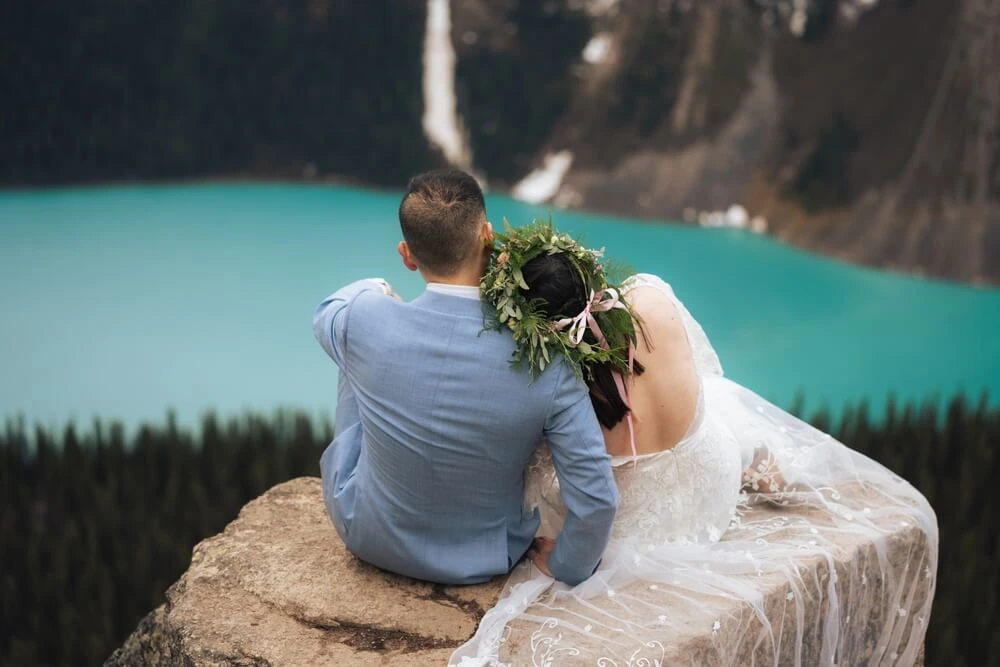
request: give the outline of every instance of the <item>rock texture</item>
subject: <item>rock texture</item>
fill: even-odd
[[[123,646],[109,658],[107,665],[381,665],[445,664],[452,650],[472,634],[480,617],[496,600],[504,583],[502,578],[480,586],[452,587],[429,584],[391,575],[362,563],[347,553],[327,518],[318,478],[301,478],[279,485],[247,505],[223,533],[197,544],[189,570],[168,590],[166,604],[149,614]],[[712,664],[712,643],[705,619],[722,616],[735,620],[745,616],[737,610],[685,604],[682,612],[692,618],[688,634],[657,638],[665,644],[666,664]],[[833,564],[839,575],[849,570],[879,572],[872,547],[846,538],[840,556]],[[872,610],[862,601],[852,614],[849,631],[858,636],[856,658],[863,661],[871,635]],[[532,663],[531,630],[514,625],[505,657],[516,665]],[[914,529],[902,529],[889,538],[889,558],[911,558],[920,548]],[[759,581],[766,607],[778,603],[784,589],[777,582]],[[802,561],[821,580],[830,576],[828,563]],[[742,632],[748,628],[725,626],[722,632]],[[589,664],[587,656],[581,654],[572,664]],[[775,512],[763,505],[753,512]]]
[[[298,665],[445,664],[452,650],[474,632],[479,616],[497,599],[503,580],[480,586],[449,588],[389,575],[349,555],[331,525],[323,502],[319,478],[299,478],[275,487],[247,505],[225,531],[196,545],[189,570],[167,591],[167,603],[150,614],[127,641],[107,662],[111,665]]]
[[[516,93],[503,87],[498,61],[518,72],[544,62],[543,72],[559,74],[557,55],[523,63],[513,60],[526,43],[550,41],[532,32],[516,4],[493,0],[470,0],[455,11],[454,39],[459,57],[459,87],[473,92],[459,97],[460,110],[471,129],[475,166],[494,188],[508,186],[555,154],[571,154],[572,162],[552,200],[556,205],[659,219],[691,218],[690,212],[723,211],[736,202],[768,220],[770,232],[794,244],[853,261],[979,283],[1000,284],[1000,99],[1000,77],[990,75],[1000,67],[1000,4],[993,0],[955,0],[951,2],[790,0],[634,0],[627,2],[546,1],[567,25],[575,7],[588,18],[590,35],[602,40],[601,58],[587,60],[582,49],[565,73]],[[537,131],[500,142],[496,133],[540,123],[548,127],[540,140]],[[811,14],[804,33],[794,27],[793,5]],[[507,169],[503,153],[517,152],[521,161]],[[557,99],[537,102],[540,92],[558,91]],[[517,114],[523,105],[536,112],[533,120]],[[514,96],[532,100],[532,105],[508,104]]]

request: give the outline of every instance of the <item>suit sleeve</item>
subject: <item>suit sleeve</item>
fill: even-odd
[[[342,288],[325,299],[317,306],[313,319],[313,329],[315,337],[324,350],[338,366],[343,367],[347,328],[351,304],[362,294],[373,291],[387,295],[389,291],[388,285],[384,280],[372,278],[357,281]]]
[[[554,578],[574,586],[590,576],[597,567],[609,538],[618,503],[618,494],[601,430],[585,387],[565,364],[559,370],[563,376],[557,386],[553,402],[553,409],[546,423],[546,433],[567,514],[563,529],[549,558],[549,569]]]

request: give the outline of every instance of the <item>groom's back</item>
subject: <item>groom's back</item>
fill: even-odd
[[[564,367],[553,368],[531,384],[527,373],[509,366],[513,343],[508,332],[484,331],[480,301],[428,291],[411,304],[400,303],[373,292],[360,294],[348,308],[341,367],[342,389],[338,407],[337,436],[330,450],[361,444],[348,500],[354,512],[337,525],[351,551],[380,567],[424,579],[461,583],[481,581],[506,571],[526,549],[538,525],[534,515],[522,513],[522,470],[543,435],[557,382],[577,382]],[[327,499],[341,491],[327,488]]]

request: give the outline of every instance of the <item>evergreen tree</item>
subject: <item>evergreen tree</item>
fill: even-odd
[[[57,436],[42,427],[31,432],[22,420],[9,420],[0,432],[0,640],[0,665],[98,665],[127,637],[146,613],[163,603],[165,590],[187,569],[194,544],[223,530],[244,504],[278,482],[298,476],[318,474],[318,459],[332,436],[330,424],[317,424],[302,414],[280,412],[269,418],[251,415],[224,421],[209,413],[195,434],[179,427],[171,416],[163,427],[145,425],[127,442],[121,424],[95,422],[87,434],[70,425]],[[925,494],[937,513],[941,533],[938,587],[926,645],[926,665],[982,665],[1000,652],[1000,635],[992,629],[1000,615],[1000,575],[994,565],[1000,556],[1000,538],[992,528],[1000,517],[1000,461],[995,448],[1000,439],[1000,409],[990,407],[985,394],[973,403],[960,396],[943,405],[939,400],[900,406],[891,398],[881,421],[872,420],[866,404],[844,412],[832,434],[896,471]],[[824,430],[831,428],[829,414],[818,414],[809,420]]]

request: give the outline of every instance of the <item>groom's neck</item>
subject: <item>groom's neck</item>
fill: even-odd
[[[471,286],[478,287],[485,272],[486,268],[486,262],[476,262],[460,269],[452,274],[446,275],[441,275],[433,274],[422,269],[420,271],[422,276],[427,283],[436,283],[452,285]]]
[[[479,287],[482,275],[482,272],[478,270],[466,271],[453,274],[447,276],[435,275],[422,271],[422,276],[427,283],[435,283],[452,285],[471,286]]]

